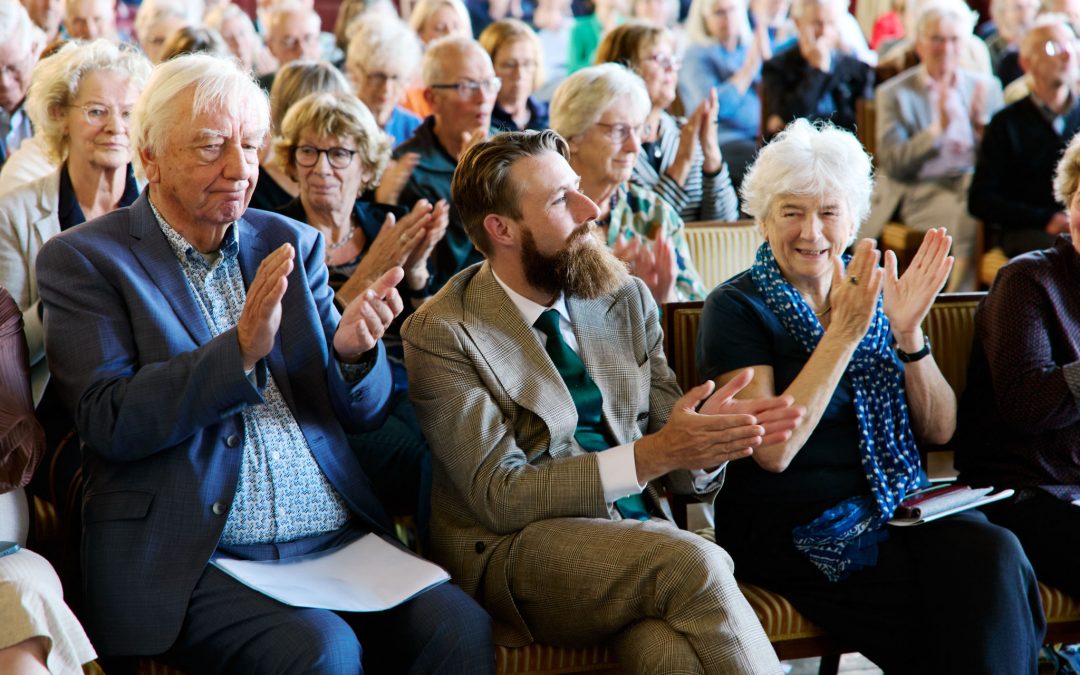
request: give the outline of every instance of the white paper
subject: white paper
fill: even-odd
[[[400,604],[428,589],[449,580],[449,575],[445,570],[386,541],[374,534],[368,534],[338,549],[292,558],[264,561],[249,561],[218,557],[212,561],[214,565],[242,583],[285,604],[293,606],[357,612],[382,611]]]
[[[987,495],[979,499],[932,515],[917,519],[895,518],[887,522],[887,524],[900,527],[907,527],[919,525],[974,508],[1001,500],[1010,497],[1014,494],[1014,490],[1010,488],[1002,490],[998,492]]]

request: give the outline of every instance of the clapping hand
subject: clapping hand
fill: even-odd
[[[427,262],[435,246],[444,236],[447,230],[449,222],[449,206],[446,200],[439,200],[429,212],[425,220],[426,236],[413,250],[404,264],[406,285],[413,291],[418,291],[427,285],[428,277]]]
[[[384,204],[397,205],[403,190],[419,161],[420,157],[418,153],[406,153],[397,159],[390,161],[380,180],[375,192],[375,201]]]
[[[897,277],[898,264],[895,254],[891,251],[886,252],[883,297],[883,309],[890,322],[894,335],[910,334],[919,329],[934,300],[945,284],[954,263],[954,258],[948,254],[953,240],[943,227],[928,231],[912,262],[902,276]]]
[[[395,317],[401,312],[403,307],[401,298],[396,289],[397,284],[402,280],[404,273],[400,267],[393,267],[376,280],[370,287],[361,293],[347,305],[334,335],[333,346],[340,361],[348,363],[357,361],[367,352],[375,347]]]
[[[858,341],[866,334],[876,310],[878,298],[882,287],[883,271],[878,265],[880,254],[873,239],[864,239],[856,245],[853,257],[845,268],[838,255],[833,258],[834,267],[832,284],[829,296],[831,311],[828,333],[838,331],[846,337]]]
[[[271,352],[281,320],[281,303],[288,286],[287,278],[294,266],[294,247],[286,242],[268,256],[260,264],[254,279],[247,291],[244,306],[236,328],[244,371],[252,370],[258,361]]]

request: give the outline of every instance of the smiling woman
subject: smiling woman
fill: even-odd
[[[43,352],[43,338],[34,265],[39,247],[54,234],[133,202],[139,191],[130,165],[132,158],[130,135],[132,110],[151,68],[144,57],[131,48],[121,48],[104,39],[86,43],[70,43],[54,55],[40,62],[34,71],[26,105],[50,159],[60,165],[57,170],[8,193],[0,206],[0,284],[8,289],[23,312],[30,352],[35,401],[39,400],[49,375]]]

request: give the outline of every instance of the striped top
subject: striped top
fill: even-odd
[[[672,206],[685,222],[714,220],[733,221],[738,219],[738,200],[730,178],[726,162],[722,162],[720,172],[714,175],[704,175],[703,170],[704,155],[699,147],[695,149],[692,165],[685,186],[681,186],[664,173],[675,159],[679,144],[681,123],[667,112],[661,112],[657,142],[661,152],[660,168],[659,173],[651,164],[644,150],[638,155],[631,179],[635,183],[653,190]]]

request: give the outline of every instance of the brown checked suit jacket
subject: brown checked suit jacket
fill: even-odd
[[[526,644],[533,640],[511,596],[507,561],[516,534],[531,523],[556,518],[621,519],[617,510],[605,500],[595,455],[585,452],[573,438],[578,418],[569,391],[529,325],[500,285],[486,262],[464,269],[404,324],[403,332],[410,395],[434,456],[434,482],[432,494],[431,553],[466,591],[479,598],[496,619],[496,642],[509,645]],[[657,308],[644,284],[634,278],[612,295],[593,300],[566,298],[581,357],[603,395],[603,414],[615,443],[625,444],[662,428],[680,392],[664,355]],[[687,471],[665,476],[669,488],[680,493],[696,493]],[[648,485],[645,498],[656,515],[663,517],[657,486]],[[595,555],[611,555],[611,539],[597,542]],[[720,487],[723,473],[700,497],[710,499]]]

